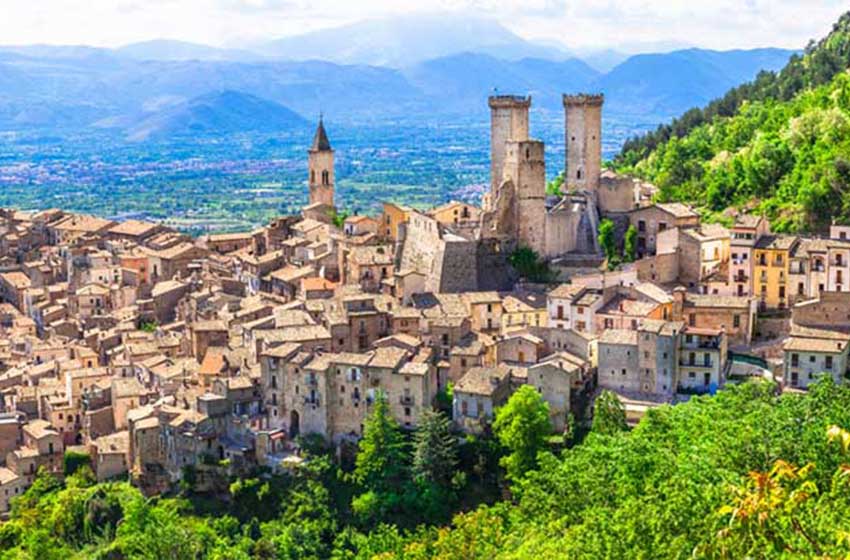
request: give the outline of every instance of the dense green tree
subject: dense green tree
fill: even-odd
[[[331,209],[328,214],[330,218],[333,225],[338,229],[342,229],[344,225],[347,218],[352,214],[348,210],[339,211],[335,209]]]
[[[451,422],[443,413],[435,411],[426,411],[419,417],[419,425],[414,436],[412,467],[412,472],[414,480],[431,483],[444,487],[448,487],[454,477],[458,462],[457,439],[452,432]]]
[[[550,196],[562,196],[562,187],[564,183],[564,174],[563,169],[555,178],[547,182],[546,187],[546,194]]]
[[[624,262],[632,262],[636,260],[637,254],[637,230],[633,224],[630,224],[624,236],[624,243],[623,258]]]
[[[77,472],[78,469],[91,464],[91,458],[89,454],[75,451],[66,451],[63,460],[64,474],[68,476]]]
[[[602,434],[612,435],[624,431],[628,429],[624,408],[617,395],[612,392],[607,390],[603,390],[596,399],[594,403],[593,422],[592,428],[594,432]]]
[[[699,207],[705,220],[728,222],[727,207],[736,207],[767,216],[776,232],[825,231],[833,219],[850,222],[850,205],[845,161],[850,161],[850,77],[846,72],[850,59],[850,16],[849,12],[843,16],[828,37],[810,47],[802,57],[794,57],[780,73],[761,73],[754,82],[735,89],[703,110],[690,111],[677,120],[640,139],[628,141],[615,162],[617,171],[635,174],[659,186],[658,201],[681,201]]]
[[[617,254],[615,234],[615,224],[609,219],[604,219],[599,223],[598,230],[598,239],[599,245],[603,250],[608,261],[609,267],[615,266],[619,260]]]
[[[509,478],[514,481],[518,481],[528,472],[537,467],[537,454],[545,448],[547,438],[551,433],[552,428],[549,418],[549,406],[532,386],[524,385],[512,394],[506,404],[497,410],[493,426],[494,432],[499,441],[508,451],[508,455],[502,458],[501,463],[505,468]]]
[[[509,262],[514,269],[518,272],[520,276],[532,282],[546,283],[551,281],[553,275],[548,265],[533,249],[524,246],[520,246],[509,256]]]

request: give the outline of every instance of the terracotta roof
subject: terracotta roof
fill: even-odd
[[[301,278],[301,292],[333,290],[337,285],[337,284],[321,277]]]
[[[160,226],[153,223],[136,220],[128,220],[123,222],[119,223],[108,230],[108,233],[133,237],[140,237],[153,232],[157,230]]]
[[[686,205],[681,203],[674,202],[672,203],[660,203],[656,204],[656,207],[678,218],[698,217],[698,214],[693,209]]]

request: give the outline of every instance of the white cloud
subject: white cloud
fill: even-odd
[[[220,45],[236,41],[273,38],[374,17],[422,12],[480,13],[493,16],[522,36],[537,39],[558,40],[572,47],[603,47],[638,48],[642,44],[691,44],[715,48],[729,48],[763,46],[802,47],[811,38],[821,37],[848,6],[841,0],[420,0],[415,3],[395,0],[1,0],[0,41],[5,44],[49,43],[112,46],[154,38],[171,38]]]

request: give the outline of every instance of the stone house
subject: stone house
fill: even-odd
[[[92,461],[92,467],[99,482],[125,477],[129,471],[129,445],[130,435],[127,429],[107,435],[102,436],[89,443],[89,451]]]
[[[10,511],[12,499],[23,494],[29,485],[25,477],[20,476],[10,469],[4,467],[0,467],[0,514],[4,514]]]
[[[850,344],[850,334],[838,331],[792,325],[791,333],[782,346],[784,356],[783,381],[786,387],[805,389],[822,375],[830,375],[836,383],[842,383],[848,368],[848,344]]]
[[[555,432],[562,432],[567,425],[567,417],[571,409],[571,398],[572,388],[578,380],[582,377],[584,364],[571,355],[564,353],[551,355],[541,362],[529,367],[527,371],[527,384],[535,388],[549,405],[550,421]]]
[[[699,215],[686,205],[679,203],[670,203],[662,204],[658,203],[651,206],[636,208],[629,213],[629,223],[637,229],[637,254],[639,258],[656,254],[657,240],[659,234],[669,229],[695,227],[699,226]]]
[[[478,433],[484,430],[494,419],[495,409],[505,403],[512,392],[512,372],[514,368],[505,364],[500,364],[495,367],[478,367],[470,369],[456,384],[453,391],[453,419],[458,428],[467,432]]]
[[[677,321],[683,321],[690,327],[723,329],[732,344],[743,345],[751,343],[754,332],[757,306],[755,298],[739,296],[704,295],[689,293],[682,287],[677,287],[673,292],[674,303],[671,318]]]
[[[64,447],[62,436],[47,421],[39,419],[31,421],[23,426],[23,442],[22,446],[8,454],[6,460],[7,467],[19,476],[25,478],[27,486],[31,484],[38,470],[42,468],[51,473],[61,477],[64,467],[63,463]]]

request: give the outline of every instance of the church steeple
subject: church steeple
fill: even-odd
[[[334,152],[331,146],[323,122],[321,114],[310,150],[308,151],[309,157],[309,192],[310,204],[321,203],[334,207]]]
[[[328,151],[332,149],[326,132],[323,123],[323,118],[320,114],[318,125],[314,137],[311,149],[311,151]]]

